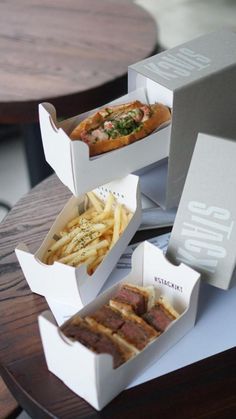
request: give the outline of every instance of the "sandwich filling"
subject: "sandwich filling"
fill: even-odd
[[[153,328],[146,324],[142,319],[135,315],[130,313],[125,315],[114,309],[108,306],[103,306],[90,316],[85,319],[89,322],[92,318],[96,323],[105,327],[112,333],[116,333],[127,342],[135,347],[136,349],[141,350],[155,337],[158,335]]]
[[[102,118],[97,118],[98,122],[93,125],[95,125],[88,130],[84,128],[80,133],[80,139],[88,144],[95,144],[99,141],[114,139],[125,136],[129,135],[134,132],[139,131],[143,127],[143,123],[149,119],[152,114],[152,110],[150,106],[146,105],[142,105],[142,106],[131,109],[128,111],[123,110],[122,112],[108,107],[98,113]]]
[[[79,323],[73,324],[67,324],[62,330],[64,334],[70,338],[79,342],[96,353],[98,354],[105,353],[112,355],[114,368],[117,368],[127,360],[126,353],[119,344],[115,342],[112,338],[105,334],[95,329],[85,321],[84,322],[82,318]]]
[[[164,308],[162,304],[157,303],[146,313],[145,313],[143,317],[147,323],[148,323],[157,330],[157,331],[164,332],[171,322],[175,320],[175,317]]]
[[[113,332],[117,332],[117,331],[124,323],[122,316],[119,312],[114,310],[110,307],[106,305],[104,305],[89,317],[91,318],[100,324],[101,324],[105,327],[110,329]]]
[[[141,315],[146,312],[147,308],[147,296],[143,293],[133,287],[132,288],[128,286],[124,285],[117,293],[113,298],[113,302],[114,301],[126,304],[131,306],[132,310],[138,315]]]

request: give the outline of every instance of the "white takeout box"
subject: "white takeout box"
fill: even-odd
[[[39,316],[39,326],[46,360],[49,370],[64,382],[70,389],[90,403],[95,409],[100,410],[120,392],[139,374],[157,360],[186,333],[193,327],[197,310],[200,274],[183,264],[175,266],[168,261],[160,250],[148,242],[143,242],[134,252],[132,258],[132,270],[122,281],[110,288],[81,310],[78,314],[83,317],[93,312],[107,302],[115,293],[122,283],[129,283],[146,286],[155,285],[157,299],[161,295],[167,298],[174,308],[180,313],[180,317],[171,324],[162,334],[135,357],[122,365],[118,369],[113,369],[112,357],[107,354],[97,355],[78,342],[71,341],[65,337],[57,326],[52,314],[48,311]]]
[[[31,254],[24,243],[20,243],[17,247],[15,251],[20,264],[31,291],[37,293],[46,297],[53,298],[63,303],[77,307],[78,310],[92,300],[98,293],[107,279],[112,270],[138,228],[141,220],[141,204],[139,184],[139,178],[133,174],[104,185],[93,191],[100,199],[104,200],[111,191],[116,198],[117,202],[124,204],[126,208],[132,212],[133,216],[125,230],[119,239],[95,271],[91,276],[87,274],[86,265],[82,265],[77,268],[58,262],[48,265],[41,261],[46,251],[54,241],[54,235],[63,229],[64,226],[72,219],[78,215],[78,211],[83,205],[84,199],[84,195],[77,197],[72,197],[68,202],[56,219],[39,249],[35,254]]]
[[[169,152],[170,124],[164,124],[160,129],[141,140],[129,145],[95,157],[90,158],[88,145],[81,141],[74,141],[70,140],[69,135],[78,123],[96,111],[92,110],[61,122],[57,121],[55,108],[50,103],[43,103],[39,105],[39,117],[41,133],[45,157],[49,164],[63,183],[71,190],[74,195],[79,195],[85,192],[105,183],[127,175],[133,172],[168,156]],[[147,89],[141,88],[134,92],[130,93],[110,103],[113,104],[124,103],[135,100],[139,100],[143,103],[148,103],[147,97],[148,95]],[[155,101],[159,101],[158,85],[156,89],[152,87],[152,95],[155,99]]]

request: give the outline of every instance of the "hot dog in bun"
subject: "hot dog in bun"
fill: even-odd
[[[71,132],[70,137],[73,140],[80,140],[88,144],[90,152],[90,157],[119,148],[132,143],[145,137],[158,128],[161,124],[170,120],[171,116],[169,108],[163,105],[158,103],[151,105],[144,104],[137,100],[129,103],[113,106],[108,106],[98,111],[79,123]]]

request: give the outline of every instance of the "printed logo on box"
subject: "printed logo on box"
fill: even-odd
[[[163,285],[173,289],[177,291],[182,293],[183,291],[183,287],[174,283],[174,282],[165,279],[160,277],[154,277],[154,281],[161,285]]]
[[[183,242],[183,246],[179,246],[177,250],[177,260],[208,272],[214,273],[216,271],[219,261],[227,257],[226,243],[230,239],[235,223],[231,219],[231,215],[230,211],[224,208],[220,208],[215,206],[208,206],[204,203],[195,201],[190,201],[188,205],[188,209],[190,212],[190,222],[184,222],[180,233],[185,239]]]
[[[192,50],[188,48],[179,48],[178,53],[167,53],[157,62],[149,62],[143,65],[147,69],[152,72],[167,80],[169,80],[184,77],[189,77],[193,72],[200,71],[210,66],[211,60],[207,57],[201,54],[196,53]]]

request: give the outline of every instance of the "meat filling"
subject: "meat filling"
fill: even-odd
[[[113,364],[114,368],[116,368],[126,361],[124,354],[121,348],[108,336],[102,333],[95,331],[85,322],[78,324],[74,324],[76,325],[70,324],[66,325],[62,330],[64,334],[68,337],[80,342],[88,348],[99,354],[104,353],[109,354],[113,356]]]
[[[94,314],[90,315],[90,317],[99,323],[115,332],[123,325],[124,321],[121,314],[108,306],[104,305],[106,306],[103,306],[94,313]]]
[[[132,321],[126,320],[122,327],[118,330],[118,334],[128,342],[133,345],[138,349],[141,350],[149,343],[150,335],[146,329],[145,329],[140,325],[139,324]]]
[[[144,295],[138,292],[135,292],[135,290],[132,290],[123,286],[118,292],[113,299],[113,300],[130,305],[134,311],[137,315],[141,315],[146,312],[147,308],[147,300]]]
[[[144,320],[157,330],[157,331],[164,332],[165,330],[173,320],[175,320],[174,316],[173,316],[161,305],[157,303],[154,307],[151,308],[148,312],[143,315]]]

